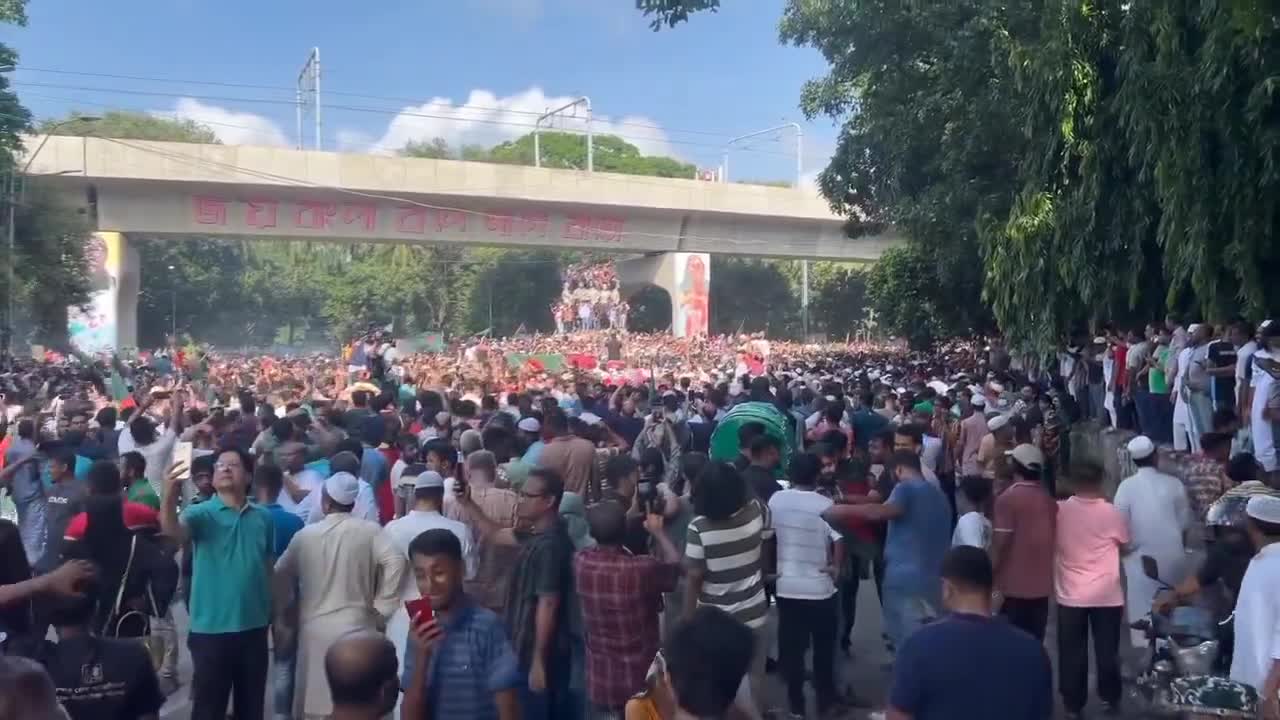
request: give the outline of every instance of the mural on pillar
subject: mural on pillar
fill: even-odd
[[[117,300],[123,260],[124,244],[122,234],[115,232],[94,232],[91,237],[86,256],[89,265],[90,293],[89,303],[83,308],[74,307],[68,308],[68,330],[71,343],[81,351],[90,353],[114,350],[117,333]]]
[[[708,334],[709,320],[710,255],[705,253],[675,253],[675,284],[678,289],[678,297],[674,299],[673,330],[676,337],[688,337]]]

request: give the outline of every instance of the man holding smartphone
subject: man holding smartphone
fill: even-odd
[[[515,720],[520,717],[520,689],[525,683],[501,619],[496,613],[475,604],[463,590],[463,547],[455,533],[441,527],[420,533],[409,545],[409,558],[421,599],[404,603],[411,616],[402,683],[404,691],[401,718],[465,718],[479,720]]]

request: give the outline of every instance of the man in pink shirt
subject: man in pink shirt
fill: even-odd
[[[1097,674],[1097,691],[1109,714],[1118,712],[1122,688],[1119,660],[1119,643],[1123,627],[1124,599],[1120,570],[1120,556],[1130,540],[1125,516],[1106,499],[1102,489],[1103,469],[1092,463],[1078,463],[1072,471],[1076,495],[1058,503],[1054,581],[1058,610],[1059,685],[1068,718],[1079,718],[1088,698],[1088,655],[1089,635],[1092,630]]]

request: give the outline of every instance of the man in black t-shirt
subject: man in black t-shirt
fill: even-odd
[[[50,619],[58,634],[58,642],[47,644],[41,659],[54,682],[59,700],[72,720],[154,720],[164,702],[157,676],[146,649],[135,640],[116,640],[97,637],[89,631],[95,600],[100,594],[100,587],[90,587],[80,597],[55,600],[50,611]]]
[[[740,473],[763,506],[767,507],[769,501],[773,494],[782,489],[775,477],[775,471],[781,459],[781,444],[776,437],[766,434],[762,434],[753,440],[750,447],[750,464]]]

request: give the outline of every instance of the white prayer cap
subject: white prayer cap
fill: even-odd
[[[536,418],[530,417],[526,417],[519,421],[517,426],[519,430],[532,433],[538,433],[541,429],[541,424]]]
[[[427,470],[419,474],[414,481],[414,489],[423,489],[444,488],[445,483],[443,477],[436,471]]]
[[[581,415],[579,419],[589,426],[593,426],[602,422],[602,418],[594,413],[586,412]]]
[[[1156,448],[1151,439],[1144,435],[1140,435],[1130,440],[1127,445],[1127,449],[1132,459],[1137,460],[1141,460],[1149,457],[1155,452]]]
[[[1001,414],[1003,415],[996,415],[988,420],[987,425],[990,432],[995,432],[1007,426],[1010,421],[1010,417],[1007,415]]]
[[[1246,506],[1246,514],[1259,521],[1274,524],[1280,524],[1280,497],[1265,495],[1256,495],[1250,498]]]
[[[325,481],[324,488],[325,494],[334,502],[341,505],[350,505],[354,504],[359,488],[359,481],[352,473],[338,472],[331,476]]]

